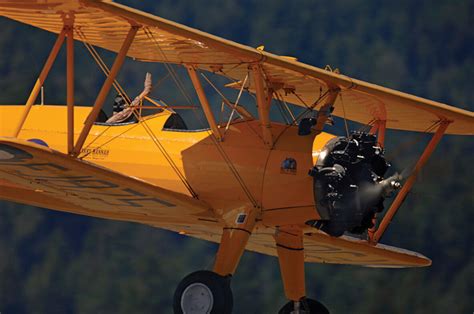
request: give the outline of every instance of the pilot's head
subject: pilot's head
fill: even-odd
[[[113,112],[116,113],[121,112],[123,109],[124,111],[125,105],[126,103],[124,99],[121,95],[117,95],[114,100],[113,107]]]

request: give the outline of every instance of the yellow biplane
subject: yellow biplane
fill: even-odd
[[[77,0],[0,0],[0,15],[59,35],[25,105],[0,105],[0,199],[90,216],[140,223],[219,243],[213,269],[194,272],[183,279],[175,291],[173,304],[175,313],[231,313],[233,301],[230,280],[244,251],[248,250],[278,257],[285,294],[289,301],[279,313],[329,313],[323,304],[305,296],[304,262],[347,264],[375,267],[419,267],[431,265],[431,261],[421,254],[381,244],[379,240],[412,187],[419,172],[444,134],[474,135],[474,113],[358,80],[327,69],[322,69],[301,63],[293,58],[276,55],[236,43],[109,1]],[[184,67],[195,90],[209,127],[201,130],[190,130],[179,114],[169,106],[148,96],[152,80],[147,76],[144,92],[132,101],[115,79],[126,57],[141,61]],[[434,133],[431,140],[409,175],[386,175],[389,165],[384,156],[385,129],[392,129]],[[76,106],[74,98],[74,39],[83,42],[107,75],[92,107]],[[36,100],[64,41],[67,48],[67,103],[63,106],[37,105]],[[233,102],[220,94],[231,113],[227,122],[218,122],[202,83],[209,73],[227,79],[226,88],[238,91],[238,98]],[[367,130],[339,136],[324,132],[325,125],[333,121],[333,116],[359,123]],[[288,123],[271,122],[269,109],[277,102],[287,111]],[[102,109],[113,86],[118,92],[114,115],[106,117]],[[93,47],[99,47],[118,53],[110,70],[101,60]],[[243,93],[253,96],[258,115],[253,115],[238,102]],[[382,217],[384,198],[397,194],[388,209]],[[303,109],[296,113],[288,104],[299,106]],[[153,114],[141,114],[147,108],[152,108]]]

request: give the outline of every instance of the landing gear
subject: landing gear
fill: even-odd
[[[244,213],[241,209],[232,217],[223,231],[214,266],[212,271],[197,271],[184,278],[178,286],[174,294],[173,307],[175,314],[232,314],[233,298],[230,286],[230,279],[237,267],[256,222],[256,210],[252,208]],[[280,226],[274,236],[281,273],[286,297],[289,301],[278,313],[283,314],[328,314],[329,312],[322,304],[314,300],[306,298],[305,286],[303,228],[298,225]]]
[[[287,304],[280,309],[279,314],[329,314],[328,310],[324,305],[317,301],[305,297],[306,293],[305,288],[304,259],[303,232],[300,226],[285,226],[279,228],[275,234],[275,238],[281,274],[286,297],[290,300]]]
[[[174,313],[183,314],[231,314],[233,305],[233,299],[230,287],[230,278],[236,269],[255,224],[257,211],[253,207],[246,210],[240,209],[234,216],[230,216],[226,226],[223,230],[221,239],[214,266],[212,271],[198,271],[189,275],[182,280],[175,291],[173,305]]]
[[[231,314],[233,305],[233,298],[230,286],[230,276],[221,276],[211,271],[197,271],[184,278],[179,284],[174,294],[173,307],[175,314]]]
[[[304,298],[297,302],[291,300],[281,308],[278,314],[329,314],[329,310],[321,303],[315,300],[311,299]]]

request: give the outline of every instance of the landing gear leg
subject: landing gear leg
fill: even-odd
[[[278,256],[282,280],[284,285],[285,295],[290,301],[280,309],[279,314],[330,314],[325,306],[319,302],[306,298],[305,285],[304,262],[304,250],[302,229],[297,226],[285,226],[278,229],[275,235]]]
[[[237,267],[244,250],[255,224],[256,209],[245,211],[240,211],[230,215],[229,221],[223,231],[219,248],[217,253],[213,271],[200,271],[190,274],[182,280],[175,291],[173,305],[174,313],[179,314],[183,313],[204,314],[231,314],[233,305],[233,299],[230,287],[230,280]]]

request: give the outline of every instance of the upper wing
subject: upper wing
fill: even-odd
[[[418,131],[425,131],[437,121],[442,120],[452,121],[447,130],[446,134],[474,134],[474,114],[471,112],[358,80],[298,62],[289,58],[279,56],[230,41],[109,1],[77,0],[19,0],[0,0],[0,15],[53,32],[59,33],[63,27],[64,20],[70,18],[74,19],[76,38],[113,51],[118,51],[131,25],[143,26],[139,31],[128,54],[137,60],[195,65],[202,69],[225,75],[238,82],[243,80],[248,73],[249,64],[260,64],[272,88],[281,92],[281,97],[287,101],[299,105],[303,105],[296,95],[306,103],[311,104],[331,86],[340,88],[341,92],[335,104],[335,115],[365,124],[375,120],[384,120],[388,128]],[[249,89],[254,90],[253,78],[249,76]]]
[[[202,202],[185,195],[164,189],[146,182],[71,157],[43,146],[22,140],[6,138],[0,138],[0,198],[23,203],[98,217],[139,222],[149,224],[160,222],[166,222],[174,224],[185,223],[199,223],[202,218],[214,218],[208,206]]]

